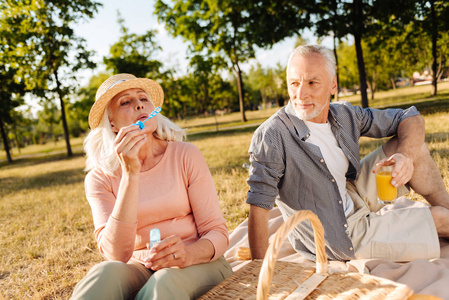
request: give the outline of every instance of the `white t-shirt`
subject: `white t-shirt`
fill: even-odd
[[[354,204],[346,189],[346,177],[345,175],[349,166],[349,162],[342,150],[339,146],[335,137],[332,131],[329,123],[316,123],[308,121],[304,121],[310,130],[310,136],[306,141],[319,147],[322,155],[327,167],[336,181],[343,203],[344,212],[346,216],[352,211]]]

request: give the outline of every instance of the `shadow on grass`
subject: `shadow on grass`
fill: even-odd
[[[415,106],[421,114],[425,115],[432,114],[439,112],[449,112],[449,95],[448,93],[448,98],[445,98],[436,100],[432,99],[435,97],[429,97],[430,99],[419,102],[407,103],[394,105],[390,105],[382,108],[401,108],[403,109],[408,108],[412,106]]]
[[[72,157],[68,157],[66,153],[57,152],[55,153],[47,153],[33,154],[21,156],[14,158],[12,162],[10,163],[5,160],[0,161],[0,168],[4,169],[13,168],[24,166],[29,166],[56,161],[76,159],[84,155],[84,153],[80,151],[74,152]]]
[[[0,197],[2,198],[10,194],[13,194],[23,190],[34,189],[41,189],[49,187],[54,187],[55,189],[59,186],[69,185],[75,183],[83,182],[85,175],[86,175],[82,168],[74,169],[63,171],[51,172],[51,171],[35,176],[30,176],[10,177],[0,178],[0,185],[2,188],[0,193]]]
[[[209,123],[198,125],[191,126],[185,127],[189,130],[195,129],[195,131],[193,132],[201,130],[203,128],[205,129],[217,126],[217,122],[209,122]],[[247,123],[236,120],[232,120],[234,121],[222,122],[218,122],[218,126],[220,131],[220,127],[234,126],[243,125],[247,124]],[[263,117],[261,118],[257,118],[249,120],[248,122],[253,123],[261,123],[267,119],[267,117]]]
[[[382,145],[387,142],[389,138],[384,138],[380,139],[374,139],[364,140],[359,143],[360,149],[360,158],[362,158]],[[437,132],[435,133],[426,133],[425,141],[428,145],[432,143],[449,143],[449,132]],[[432,155],[437,155],[441,157],[449,157],[449,148],[439,149],[432,149],[432,147],[429,147]]]
[[[200,133],[196,133],[188,134],[187,139],[188,143],[190,141],[200,140],[206,138],[229,136],[245,133],[253,133],[259,126],[259,124],[255,124],[254,126],[250,126],[242,128],[226,129],[219,129],[219,131],[204,132]]]

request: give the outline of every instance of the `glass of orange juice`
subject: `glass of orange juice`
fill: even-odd
[[[392,176],[392,171],[395,165],[391,165],[387,166],[381,166],[377,168],[376,173],[377,197],[379,203],[388,204],[393,204],[397,196],[397,188],[391,184]]]

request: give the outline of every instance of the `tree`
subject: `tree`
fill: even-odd
[[[10,151],[7,131],[6,128],[6,124],[13,122],[13,110],[18,106],[24,102],[20,97],[21,94],[24,94],[25,88],[24,84],[20,82],[17,82],[16,74],[17,70],[10,68],[3,64],[0,64],[0,132],[2,140],[6,154],[7,161],[12,163],[12,157]],[[6,61],[4,57],[3,58],[0,53],[0,61],[2,62]]]
[[[354,59],[355,55],[355,47],[351,45],[344,41],[341,41],[338,46],[339,68],[339,87],[344,94],[347,89],[351,91],[358,89],[359,79],[358,74],[357,63]]]
[[[210,84],[215,73],[225,65],[224,61],[219,57],[214,57],[210,55],[205,56],[196,54],[190,60],[189,66],[192,71],[193,78],[196,83],[196,88],[201,87],[202,96],[199,100],[200,110],[203,114],[211,103],[210,88]]]
[[[119,13],[118,18],[118,22],[120,26],[121,34],[119,41],[112,45],[110,49],[110,56],[102,58],[106,68],[116,74],[119,73],[129,73],[139,77],[151,78],[154,79],[160,76],[160,68],[162,67],[162,63],[152,58],[160,49],[155,40],[155,30],[150,30],[142,35],[132,34],[125,26],[124,22]]]
[[[173,36],[180,36],[191,43],[189,50],[203,55],[208,49],[227,59],[230,68],[237,78],[238,85],[239,103],[242,122],[246,121],[245,111],[244,90],[241,67],[242,63],[255,56],[255,46],[263,48],[270,47],[277,42],[296,33],[309,24],[309,17],[306,11],[300,11],[289,2],[283,0],[279,1],[254,1],[232,0],[215,1],[211,0],[202,1],[198,0],[172,0],[170,5],[161,0],[156,1],[155,12],[158,16],[159,21],[164,22],[167,29]]]
[[[432,63],[431,68],[432,72],[432,96],[437,95],[438,62],[438,55],[439,49],[438,44],[438,40],[443,32],[446,33],[449,29],[449,4],[447,1],[429,0],[417,0],[417,12],[419,19],[415,21],[416,25],[422,28],[425,33],[431,38]]]
[[[6,0],[1,8],[5,23],[10,25],[9,44],[16,54],[16,64],[20,66],[19,71],[29,90],[43,98],[47,92],[57,95],[60,103],[61,115],[68,156],[72,156],[66,117],[64,100],[73,90],[73,86],[76,81],[76,72],[82,68],[92,68],[96,65],[89,59],[94,53],[86,50],[85,40],[75,35],[72,26],[81,20],[92,18],[100,4],[90,0],[63,0],[31,0],[24,3],[20,1]]]
[[[72,120],[76,120],[81,131],[86,132],[89,127],[88,122],[88,118],[91,108],[95,101],[96,92],[100,86],[109,76],[108,74],[104,73],[99,73],[101,74],[93,75],[90,79],[88,85],[83,87],[78,91],[77,96],[77,101],[73,103],[69,103],[68,108],[68,115]]]
[[[285,71],[285,67],[282,67],[279,63],[275,68],[271,68],[263,69],[259,62],[255,67],[251,67],[250,71],[249,71],[247,80],[252,90],[257,91],[258,96],[253,96],[256,98],[261,99],[262,107],[265,108],[270,105],[271,101],[275,101],[278,106],[281,107],[284,105],[284,97],[287,92],[286,80]]]

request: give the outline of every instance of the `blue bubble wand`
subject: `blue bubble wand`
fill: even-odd
[[[139,129],[143,129],[145,127],[144,124],[146,121],[154,117],[157,113],[161,112],[161,107],[156,107],[152,113],[148,116],[148,118],[143,121],[144,122],[140,121],[140,120],[133,124],[131,125],[135,125],[139,126]]]

